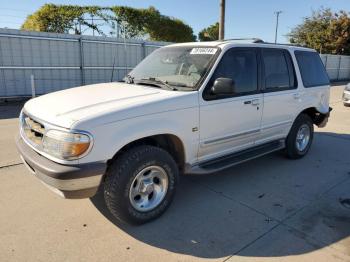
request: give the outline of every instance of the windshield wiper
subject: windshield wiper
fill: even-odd
[[[158,78],[154,77],[150,77],[148,78],[143,78],[139,80],[138,79],[138,83],[152,84],[160,87],[164,87],[164,86],[168,89],[173,91],[177,91],[177,88],[174,87],[169,84],[168,81],[164,81]]]

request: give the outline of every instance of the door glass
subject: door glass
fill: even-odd
[[[284,89],[290,87],[290,82],[288,67],[286,59],[283,50],[273,49],[263,49],[262,53],[265,72],[265,89]]]
[[[211,79],[209,83],[209,87],[213,86],[214,83],[217,78],[231,78],[234,82],[236,94],[241,94],[253,92],[257,90],[257,73],[258,75],[256,52],[253,50],[239,50],[231,49],[226,52],[223,56]]]

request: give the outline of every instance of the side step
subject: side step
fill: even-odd
[[[215,159],[200,163],[187,169],[185,173],[188,174],[193,174],[197,175],[206,174],[217,172],[228,168],[247,161],[279,150],[284,148],[285,146],[284,140],[275,141],[260,145],[241,151],[228,155],[220,157]]]

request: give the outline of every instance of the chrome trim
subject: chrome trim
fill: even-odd
[[[34,117],[23,109],[21,112],[20,117],[20,135],[24,141],[29,146],[38,153],[43,156],[57,163],[64,164],[74,164],[74,160],[75,161],[84,157],[91,152],[94,142],[93,136],[88,132],[83,130],[65,128],[51,124],[46,121],[40,119],[36,117]],[[23,120],[23,114],[27,115],[28,116],[35,121],[43,125],[45,129],[45,134],[44,132],[43,137],[48,131],[53,130],[63,131],[66,132],[76,134],[76,133],[81,134],[87,135],[90,139],[90,143],[89,147],[86,152],[80,156],[76,158],[68,159],[61,159],[53,156],[45,152],[38,146],[34,144],[29,140],[27,138],[22,127],[24,126],[22,124]]]
[[[288,120],[289,121],[286,121],[274,124],[268,126],[262,127],[261,128],[262,131],[273,128],[284,125],[291,124],[292,124],[292,121]]]
[[[227,136],[210,140],[205,141],[201,143],[201,147],[206,146],[210,144],[216,143],[227,140],[231,140],[236,138],[239,137],[253,134],[258,133],[262,130],[258,129],[255,129],[253,130],[252,130],[240,133]]]

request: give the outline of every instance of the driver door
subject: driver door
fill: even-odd
[[[225,52],[213,75],[207,85],[203,93],[203,99],[200,100],[200,144],[198,154],[200,162],[210,159],[228,154],[245,149],[254,145],[260,131],[263,105],[263,97],[259,90],[259,83],[260,67],[258,61],[258,51],[254,48],[232,48]],[[210,91],[214,83],[217,78],[229,78],[233,80],[235,93],[223,95],[212,95]]]

